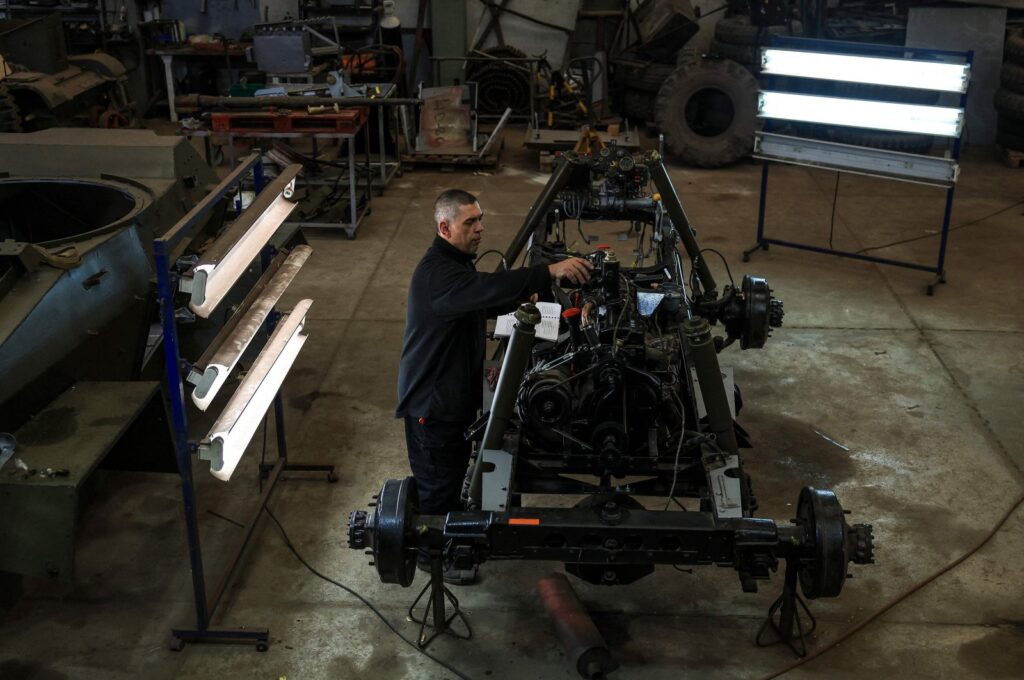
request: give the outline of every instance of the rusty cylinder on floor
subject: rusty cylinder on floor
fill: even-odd
[[[551,618],[568,657],[573,661],[579,674],[589,680],[600,680],[617,667],[603,638],[572,586],[564,574],[553,573],[541,579],[538,583],[538,593],[544,606]]]

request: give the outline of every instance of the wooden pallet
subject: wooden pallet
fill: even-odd
[[[211,117],[211,128],[213,132],[231,133],[260,132],[343,133],[353,134],[359,131],[367,119],[367,110],[363,108],[347,108],[336,112],[313,114],[302,111],[279,110],[268,112],[247,112],[213,113]]]
[[[1013,168],[1020,168],[1024,163],[1024,151],[1018,150],[1008,149],[1001,146],[996,146],[999,159],[1008,167]]]
[[[483,168],[496,168],[500,165],[501,146],[495,151],[481,158],[475,154],[442,154],[424,153],[402,154],[402,163],[413,166],[420,165],[442,166],[442,168],[466,167]]]

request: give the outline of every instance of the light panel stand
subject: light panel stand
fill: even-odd
[[[946,282],[945,262],[955,185],[959,175],[960,138],[973,53],[774,36],[771,47],[762,50],[766,88],[759,96],[760,115],[766,118],[763,132],[755,133],[754,157],[763,159],[757,227],[757,243],[743,253],[743,260],[748,262],[752,253],[774,245],[932,273],[934,277],[925,290],[932,296],[938,284]],[[918,263],[769,237],[764,232],[769,173],[771,163],[784,163],[929,185],[945,190],[945,205],[935,265]],[[944,156],[902,153],[779,133],[778,121],[822,122],[870,129],[912,131],[942,138],[949,146]],[[958,94],[958,107],[919,106],[863,100],[863,110],[879,114],[873,122],[857,115],[858,100],[816,96],[784,90],[807,78],[908,88]],[[903,121],[894,121],[886,112],[906,114]],[[808,107],[790,106],[798,102],[809,102]]]
[[[214,588],[209,590],[200,540],[197,500],[191,458],[202,446],[190,440],[183,373],[190,370],[180,353],[177,309],[191,302],[180,294],[182,276],[178,263],[191,238],[250,178],[258,195],[251,206],[263,211],[255,215],[257,220],[277,198],[283,197],[284,187],[271,188],[276,193],[268,198],[261,191],[264,187],[263,167],[256,153],[243,160],[233,171],[173,227],[153,243],[170,416],[181,486],[196,625],[172,630],[171,650],[180,651],[187,642],[254,644],[259,652],[269,648],[269,630],[265,627],[213,627],[212,622],[222,598],[238,570],[267,503],[283,472],[299,470],[326,473],[328,482],[336,481],[333,464],[291,464],[287,457],[283,402],[278,388],[305,338],[299,331],[309,301],[304,301],[283,326],[275,341],[264,348],[266,370],[261,380],[245,385],[250,404],[247,409],[229,401],[236,427],[243,423],[247,431],[255,432],[254,420],[264,421],[268,405],[273,403],[277,440],[277,458],[259,466],[261,493]],[[244,347],[234,354],[223,344],[228,340],[246,343],[252,340],[253,308],[260,303],[255,324],[263,326],[272,339],[279,316],[272,308],[281,294],[274,287],[281,282],[286,263],[310,255],[301,245],[274,258],[275,247],[260,245],[256,252],[264,274],[256,291],[250,291],[239,311],[227,322],[201,360],[207,365],[218,356],[227,363],[236,362]],[[235,225],[253,224],[236,217]],[[197,371],[200,381],[206,368]],[[217,422],[226,422],[227,412]],[[259,394],[259,404],[252,398]]]

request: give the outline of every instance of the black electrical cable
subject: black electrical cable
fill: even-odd
[[[496,249],[490,249],[483,252],[484,253],[480,253],[474,261],[474,266],[478,264],[486,255],[493,253],[498,254],[501,259],[502,265],[504,270],[508,271],[508,264],[502,252]]]
[[[349,587],[323,574],[314,568],[295,548],[282,524],[276,517],[268,505],[265,509],[268,515],[278,528],[287,548],[302,565],[315,576],[343,590],[357,599],[369,609],[400,639],[422,655],[433,661],[462,680],[471,680],[471,678],[437,657],[422,649],[414,642],[403,635],[383,614],[380,610],[364,597]]]
[[[729,3],[727,3],[715,9],[705,13],[703,13],[696,17],[698,21],[712,15],[725,10],[729,8]]]
[[[582,229],[582,220],[577,216],[577,230],[581,239],[582,239],[585,244],[589,245],[590,241],[589,236],[585,235]]]
[[[731,284],[735,287],[735,282],[729,266],[728,262],[724,256],[717,250],[713,248],[703,248],[700,252],[701,255],[705,252],[711,252],[717,255],[722,261],[725,268]]]
[[[867,247],[857,251],[856,254],[861,254],[866,252],[888,248],[894,246],[925,239],[939,236],[942,232],[936,232],[909,238],[889,243],[883,245]],[[950,228],[949,232],[972,226],[1008,211],[1024,203],[1024,198],[1012,204],[982,217]]]
[[[833,242],[835,221],[839,183],[841,175],[841,172],[836,172],[836,177],[834,189],[833,202],[832,206],[830,226],[828,243],[830,249],[833,249]]]

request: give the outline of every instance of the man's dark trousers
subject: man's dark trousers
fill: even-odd
[[[470,423],[445,421],[407,416],[404,420],[410,466],[416,481],[419,500],[419,512],[423,514],[442,515],[448,512],[462,509],[460,497],[471,452],[471,443],[464,439],[464,432]]]

